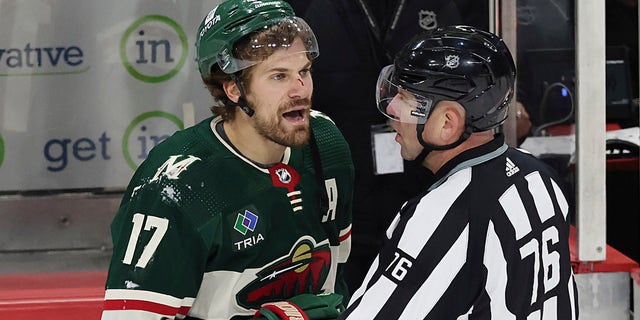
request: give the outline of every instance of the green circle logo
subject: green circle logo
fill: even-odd
[[[134,171],[139,165],[132,156],[130,150],[130,141],[135,130],[139,128],[138,132],[162,131],[166,132],[166,126],[159,128],[157,121],[151,121],[146,125],[141,124],[150,120],[157,120],[153,118],[164,119],[175,125],[181,131],[184,127],[183,123],[176,115],[161,111],[150,111],[142,114],[136,117],[128,126],[125,131],[122,142],[122,150],[125,160]],[[141,153],[145,154],[156,144],[163,140],[163,136],[151,135],[149,140],[144,136],[137,136],[136,140],[140,145]],[[141,154],[138,158],[142,158]]]
[[[186,34],[176,22],[165,16],[155,15],[149,15],[136,20],[123,34],[120,45],[120,53],[122,62],[128,72],[135,78],[145,82],[154,83],[165,81],[177,74],[185,63],[188,55],[188,43]],[[173,47],[179,44],[178,48]]]
[[[1,135],[0,136],[0,166],[2,165],[4,158],[4,142]]]

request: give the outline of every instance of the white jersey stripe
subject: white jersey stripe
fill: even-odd
[[[576,320],[575,300],[574,292],[575,292],[573,277],[570,277],[568,281],[568,286],[569,301],[571,308],[571,320]],[[573,276],[573,271],[572,274]]]
[[[449,287],[465,263],[469,238],[469,224],[465,228],[440,262],[411,299],[398,320],[412,320],[425,318],[435,305],[439,299]]]
[[[555,214],[552,201],[541,177],[539,172],[537,171],[526,176],[526,178],[529,183],[529,188],[530,192],[534,199],[534,202],[541,220],[541,222],[545,222]]]
[[[349,302],[349,307],[355,301],[357,301],[362,295],[367,287],[379,265],[379,256],[376,256],[376,257],[373,262],[364,279],[362,284],[353,294]]]
[[[351,233],[351,231],[352,225],[350,224],[345,228],[340,230],[339,233],[339,237],[341,237],[341,238],[346,235],[350,233]]]
[[[340,241],[338,255],[337,254],[338,259],[338,263],[346,263],[351,251],[352,244],[351,231],[351,224],[347,228],[340,230],[339,235]]]
[[[471,312],[469,312],[466,314],[461,315],[455,320],[468,320],[468,317]]]
[[[515,230],[516,240],[519,240],[526,235],[531,232],[532,228],[527,215],[526,210],[515,185],[511,185],[500,198],[499,201],[502,207]]]
[[[415,259],[418,256],[428,240],[429,240],[454,202],[464,190],[471,180],[471,168],[467,168],[458,172],[449,178],[446,182],[422,199],[415,209],[416,214],[408,221],[402,236],[397,247]]]
[[[559,187],[553,179],[551,181],[553,188],[557,201],[558,204],[565,219],[566,221],[568,215],[569,207],[568,203],[564,195]]]
[[[104,300],[137,300],[157,303],[176,308],[183,306],[187,306],[189,307],[193,304],[194,298],[186,298],[182,299],[167,295],[149,291],[139,290],[117,289],[106,289]]]
[[[534,311],[528,315],[527,320],[541,320],[541,312],[540,310],[536,310]]]
[[[189,312],[191,316],[197,317],[205,319],[211,315],[213,310],[220,314],[238,314],[243,311],[249,314],[249,311],[237,305],[236,300],[230,301],[235,297],[221,294],[234,286],[243,287],[249,283],[250,279],[241,276],[257,273],[258,269],[246,269],[243,273],[228,271],[217,271],[204,273],[200,290],[196,302]],[[222,299],[219,297],[224,297],[228,299]]]
[[[401,219],[401,216],[398,212],[395,217],[394,219],[389,226],[386,231],[386,235],[388,239],[391,239],[393,232],[398,225]]]
[[[489,221],[486,238],[485,247],[485,253],[483,262],[487,269],[487,279],[485,289],[490,298],[491,312],[491,317],[494,319],[508,320],[509,319],[515,319],[515,315],[510,312],[507,307],[505,293],[507,292],[506,288],[508,279],[504,276],[507,272],[507,262],[502,254],[503,250],[500,240],[495,231],[493,222]]]
[[[545,300],[543,310],[542,320],[558,320],[558,316],[557,297],[555,296]]]
[[[322,289],[325,292],[335,292],[335,279],[337,272],[337,268],[332,266],[329,270],[326,282],[323,284]],[[335,256],[339,257],[340,252],[341,248],[340,246],[330,246],[331,256]],[[346,257],[345,260],[346,262]]]
[[[118,320],[125,319],[148,320],[159,320],[166,319],[166,316],[151,312],[147,311],[137,310],[104,310],[101,317],[101,320]]]
[[[367,291],[361,298],[358,305],[351,313],[349,317],[353,319],[374,319],[376,315],[383,307],[397,286],[396,284],[389,279],[383,276],[381,276]]]

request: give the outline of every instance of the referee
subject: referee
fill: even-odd
[[[507,146],[497,128],[504,122],[514,90],[515,68],[510,52],[502,40],[493,34],[465,26],[450,26],[419,35],[407,43],[395,58],[394,63],[381,71],[377,89],[378,109],[390,119],[404,159],[417,161],[435,174],[435,183],[404,204],[387,231],[387,241],[369,270],[361,287],[354,293],[347,309],[340,319],[578,319],[577,291],[571,270],[568,244],[570,208],[551,169],[531,155]]]

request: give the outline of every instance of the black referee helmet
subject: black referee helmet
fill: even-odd
[[[466,109],[466,129],[472,132],[484,131],[498,126],[505,121],[509,104],[514,94],[516,71],[511,53],[503,41],[494,34],[468,26],[447,26],[417,35],[404,46],[395,57],[394,65],[386,76],[389,82],[428,101],[427,106],[421,113],[425,118],[418,123],[424,123],[432,108],[441,100],[457,101]]]

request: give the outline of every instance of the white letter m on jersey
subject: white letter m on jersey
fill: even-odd
[[[176,160],[183,155],[174,155],[169,157],[169,158],[163,165],[159,167],[156,173],[150,182],[157,180],[163,172],[168,179],[178,179],[180,174],[189,167],[192,163],[202,159],[188,154],[188,158],[182,160],[176,163]]]

